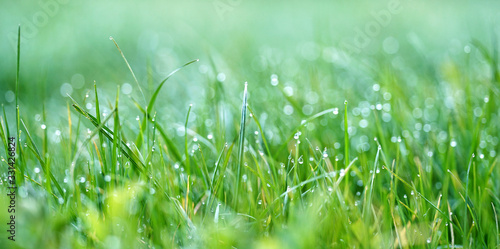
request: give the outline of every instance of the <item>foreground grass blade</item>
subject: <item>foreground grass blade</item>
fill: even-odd
[[[92,115],[84,110],[75,102],[74,102],[73,106],[77,112],[78,112],[84,116],[91,121],[92,124],[96,127],[98,127],[100,132],[111,142],[113,141],[114,134],[109,128],[104,125],[101,127],[96,118]],[[136,169],[140,171],[140,172],[144,172],[145,167],[144,162],[141,161],[140,157],[133,152],[126,143],[122,140],[121,143],[120,150],[121,148],[123,154],[128,158],[134,167]]]
[[[103,138],[102,132],[98,134],[99,138],[99,147],[101,152],[100,153],[102,157],[103,172],[103,176],[109,173],[107,165],[106,155],[106,151],[104,148],[104,143],[106,142]],[[96,107],[96,120],[98,125],[102,124],[101,123],[101,116],[99,98],[97,90],[96,82],[94,80],[94,88]]]
[[[24,177],[22,177],[24,170],[22,164],[22,159],[23,159],[21,146],[20,143],[21,139],[20,118],[19,95],[20,73],[20,65],[21,43],[21,25],[18,26],[17,45],[17,49],[16,72],[15,93],[16,127],[16,144],[17,148],[16,148],[18,155],[17,163],[20,169],[19,173],[17,177],[18,180],[24,181]]]
[[[269,163],[270,168],[273,175],[273,179],[274,185],[276,185],[278,180],[278,175],[275,168],[274,163],[273,157],[270,150],[268,143],[265,137],[265,135],[260,123],[250,107],[249,105],[248,107],[248,111],[250,112],[251,116],[255,122],[259,130],[262,140],[263,143],[267,153],[270,158]]]
[[[185,162],[186,162],[185,164],[188,176],[190,173],[191,175],[191,167],[189,159],[188,144],[188,137],[187,129],[189,118],[190,113],[192,108],[192,106],[190,103],[188,110],[188,112],[186,118],[184,127],[184,131],[185,147]]]
[[[243,95],[243,100],[241,112],[241,119],[239,137],[239,145],[238,158],[237,173],[236,177],[235,204],[235,209],[236,211],[238,206],[239,200],[239,190],[241,178],[241,173],[243,165],[244,150],[245,130],[246,123],[247,109],[247,95],[248,97],[247,88],[248,84],[245,82],[244,90]]]
[[[34,154],[40,163],[44,172],[48,174],[49,178],[48,181],[54,183],[61,197],[65,198],[64,192],[62,188],[59,184],[57,180],[51,171],[47,169],[45,162],[36,145],[33,140],[29,131],[24,123],[24,122],[21,118],[21,122],[26,132],[28,138],[32,146]]]

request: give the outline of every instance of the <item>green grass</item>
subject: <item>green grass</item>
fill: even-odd
[[[29,83],[20,69],[29,58],[18,42],[15,87],[15,103],[5,103],[0,121],[2,167],[7,167],[6,156],[9,136],[19,137],[17,173],[18,198],[16,242],[8,241],[5,229],[1,229],[0,248],[500,248],[498,213],[500,209],[500,169],[498,162],[500,127],[499,81],[497,44],[486,45],[477,40],[467,41],[470,52],[434,56],[432,61],[407,44],[398,57],[379,52],[350,57],[349,66],[319,60],[312,62],[290,52],[297,67],[279,63],[259,71],[224,63],[217,53],[201,60],[188,58],[169,74],[154,74],[151,64],[130,63],[115,39],[110,38],[117,48],[107,54],[122,79],[134,80],[136,91],[124,94],[122,85],[110,85],[98,79],[66,97],[55,100],[55,108],[49,108],[29,98]],[[186,84],[187,96],[203,96],[187,103],[180,87]],[[1,194],[0,208],[8,207],[8,196]],[[254,59],[250,52],[242,52],[241,56],[250,61]],[[6,192],[5,175],[2,170],[2,191]],[[6,224],[7,216],[1,211],[0,223]],[[180,96],[174,99],[165,98],[173,91]],[[50,99],[43,97],[39,101],[54,106]]]

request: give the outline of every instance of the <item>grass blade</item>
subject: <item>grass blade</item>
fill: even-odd
[[[239,146],[238,157],[237,174],[236,178],[235,205],[235,209],[237,212],[237,209],[239,201],[239,190],[241,178],[241,174],[244,157],[244,143],[245,137],[244,139],[245,132],[247,105],[247,95],[248,97],[247,89],[248,83],[245,82],[245,84],[243,96],[243,100],[241,114],[240,130],[239,135]]]
[[[192,107],[192,104],[190,104],[189,107],[185,122],[184,130],[185,146],[185,161],[187,173],[188,175],[191,173],[191,169],[190,165],[188,147],[188,140],[187,135],[188,135],[187,131],[187,127],[189,119],[189,115],[191,111]]]
[[[157,98],[160,91],[165,82],[177,72],[183,68],[191,64],[199,61],[199,59],[196,59],[186,63],[180,67],[171,72],[166,78],[162,80],[158,87],[157,87],[150,100],[148,104],[147,113],[148,117],[149,116],[152,110]]]
[[[144,101],[144,103],[146,103],[145,96],[143,91],[129,63],[124,54],[117,43],[114,38],[110,36],[109,39],[113,41],[113,42],[117,48],[122,57],[126,64],[134,79],[140,91]]]
[[[74,102],[73,106],[75,110],[90,120],[93,125],[98,128],[101,133],[111,141],[113,141],[114,134],[107,126],[103,125],[99,125],[96,118],[86,111],[84,110],[70,97]],[[139,156],[135,154],[125,142],[122,139],[120,148],[122,152],[131,162],[135,169],[139,170],[139,171],[144,173],[145,165],[142,161]]]

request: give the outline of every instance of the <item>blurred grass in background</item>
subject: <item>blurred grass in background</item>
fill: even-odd
[[[0,55],[0,101],[5,106],[11,130],[15,130],[14,114],[17,26],[22,24],[20,100],[21,116],[60,185],[67,191],[63,195],[45,185],[47,178],[38,161],[27,146],[23,150],[26,179],[18,179],[21,210],[18,220],[20,241],[13,243],[0,238],[0,244],[22,248],[84,248],[157,248],[180,247],[238,248],[387,247],[435,247],[449,244],[496,247],[498,236],[492,204],[499,208],[500,172],[496,165],[499,149],[498,71],[494,50],[500,18],[499,3],[494,1],[316,1],[187,1],[180,3],[157,1],[109,1],[63,2],[42,0],[36,3],[24,1],[2,3],[0,10]],[[98,135],[85,145],[75,173],[76,191],[72,186],[69,172],[76,150],[96,127],[72,109],[68,93],[89,113],[96,115],[95,81],[103,121],[113,109],[118,85],[120,90],[119,113],[121,127],[115,127],[112,116],[106,126],[121,129],[121,138],[129,144],[145,144],[134,152],[151,164],[143,175],[135,172],[125,158],[115,159],[126,166],[126,171],[114,175],[102,173],[103,166],[111,164],[113,152],[122,155],[112,140],[100,147]],[[248,116],[240,205],[234,205],[238,142],[231,153],[231,143],[238,140],[243,85],[249,83],[249,105],[262,129]],[[162,88],[155,106],[156,120],[147,123],[148,129],[144,135],[143,114],[134,101],[144,108],[162,79],[175,69],[194,58],[200,61],[179,71]],[[344,100],[348,100],[350,159],[358,158],[340,186],[334,184],[347,167],[345,163]],[[469,194],[471,211],[464,224],[468,161],[473,161]],[[116,40],[135,73],[144,92],[144,98],[110,37]],[[153,131],[154,121],[161,125],[172,144]],[[220,189],[214,192],[209,183],[212,177],[221,181]],[[187,124],[190,132],[186,138],[184,126],[191,103],[192,107]],[[23,129],[21,144],[32,146]],[[308,122],[302,122],[327,109],[327,113]],[[276,180],[272,175],[273,169],[280,172]],[[109,185],[106,176],[119,183]],[[173,150],[179,151],[182,158],[175,158]],[[68,107],[72,122],[68,127]],[[262,131],[269,146],[262,140]]]

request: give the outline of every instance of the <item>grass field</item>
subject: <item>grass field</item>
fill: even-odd
[[[43,0],[36,4],[26,1],[4,3],[0,13],[0,55],[0,103],[0,159],[0,248],[397,248],[500,248],[499,218],[500,208],[500,102],[500,75],[498,62],[500,7],[498,2],[445,1],[436,3],[405,0],[347,2],[263,1],[189,1],[181,3],[119,1],[74,3],[60,0]]]

